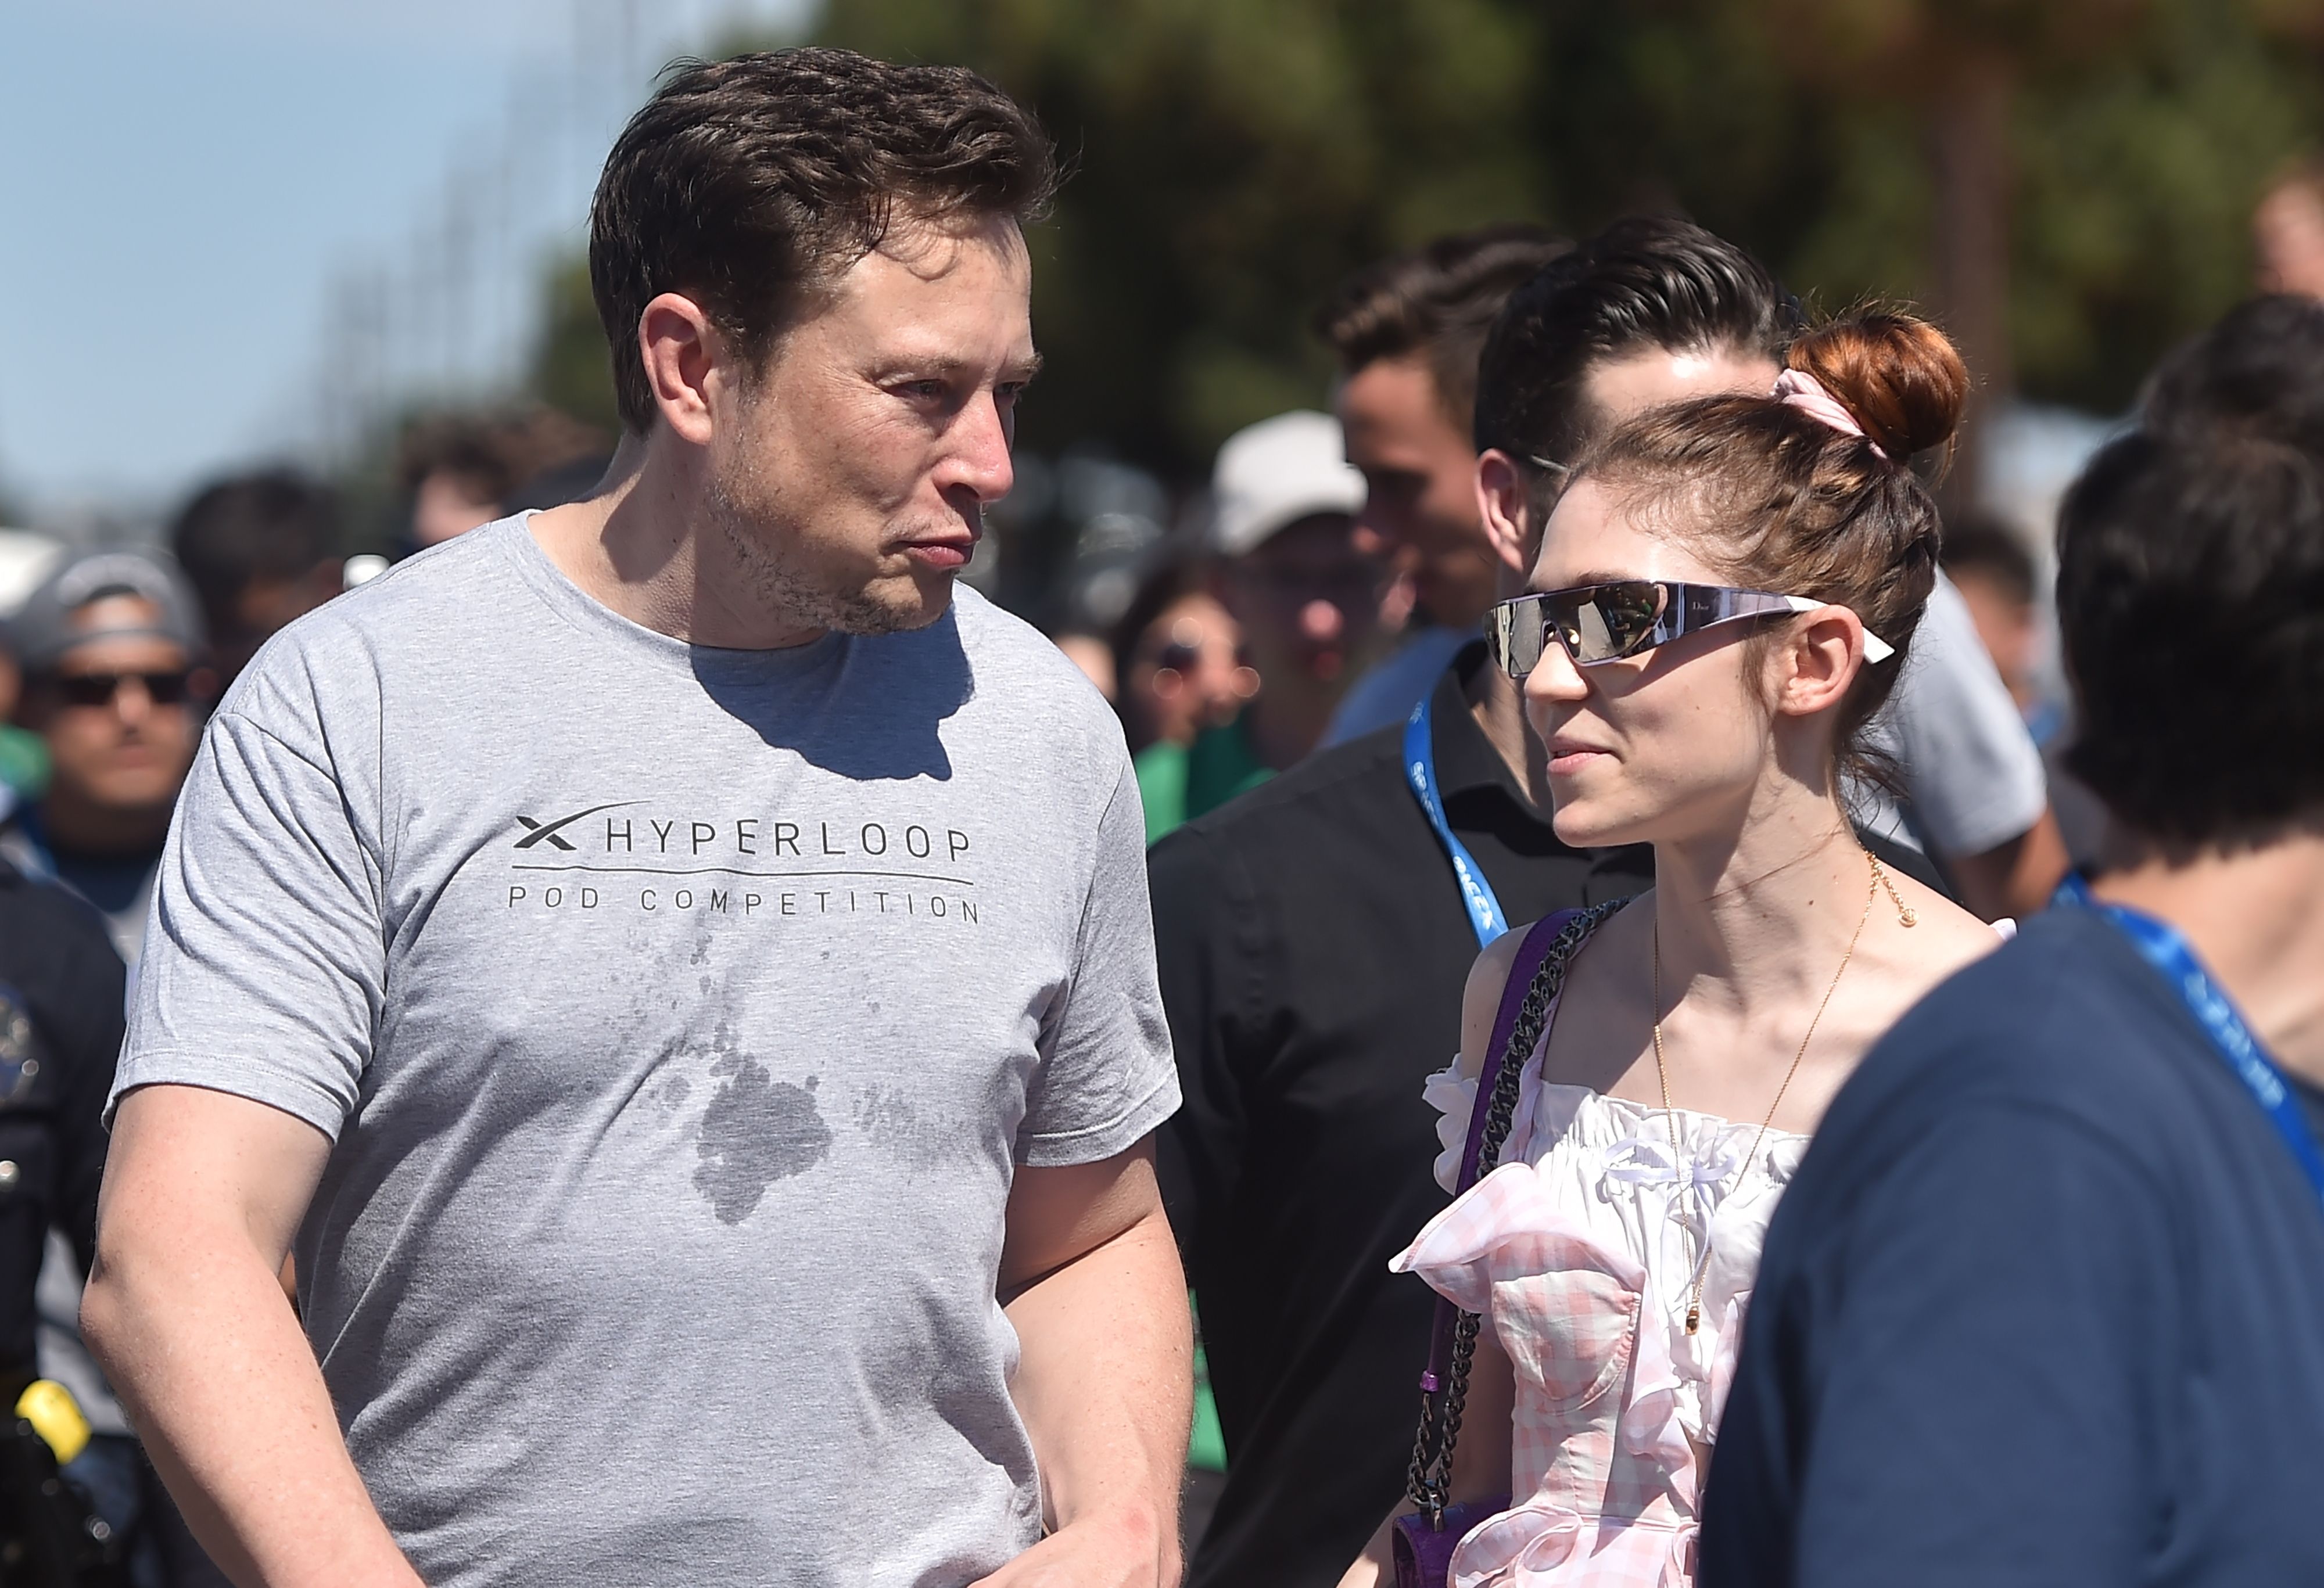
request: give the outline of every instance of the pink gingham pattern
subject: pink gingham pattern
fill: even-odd
[[[1537,1051],[1501,1166],[1430,1223],[1391,1266],[1421,1275],[1458,1305],[1484,1316],[1515,1373],[1511,1509],[1471,1530],[1452,1561],[1452,1588],[1683,1588],[1691,1583],[1702,1455],[1708,1450],[1729,1381],[1766,1222],[1807,1138],[1773,1131],[1747,1162],[1755,1128],[1683,1110],[1671,1113],[1574,1087],[1537,1082]],[[1701,1330],[1688,1337],[1683,1323],[1705,1228],[1712,1236]],[[1431,1079],[1430,1097],[1451,1117],[1473,1105],[1454,1071]]]

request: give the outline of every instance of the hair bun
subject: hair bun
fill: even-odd
[[[1915,316],[1890,309],[1865,308],[1803,332],[1791,345],[1787,366],[1812,376],[1858,420],[1869,438],[1899,461],[1953,439],[1970,386],[1968,371],[1957,350],[1941,331]]]

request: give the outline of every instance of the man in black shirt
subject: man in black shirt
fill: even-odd
[[[1402,728],[1388,728],[1323,752],[1157,844],[1149,858],[1162,981],[1185,1103],[1160,1139],[1165,1190],[1194,1288],[1229,1460],[1228,1482],[1189,1574],[1193,1588],[1295,1588],[1335,1583],[1402,1492],[1434,1302],[1425,1286],[1386,1263],[1446,1201],[1432,1173],[1438,1145],[1421,1086],[1457,1048],[1462,987],[1480,943],[1447,856],[1408,780]],[[1690,394],[1686,381],[1773,383],[1762,363],[1784,302],[1770,277],[1746,255],[1696,228],[1663,224],[1621,229],[1560,258],[1530,281],[1493,327],[1464,421],[1514,481],[1498,506],[1499,533],[1478,527],[1513,594],[1529,568],[1556,471],[1530,462],[1641,405],[1599,373],[1646,363],[1659,400]],[[1583,854],[1559,842],[1551,822],[1542,749],[1526,727],[1516,689],[1472,642],[1434,684],[1426,737],[1451,831],[1467,849],[1512,927],[1552,911],[1637,893],[1652,883],[1650,850]],[[1424,368],[1477,367],[1482,317],[1443,284],[1414,290],[1413,269],[1461,262],[1442,244],[1372,278],[1399,290],[1347,322],[1363,327],[1360,357],[1399,357]],[[1471,272],[1467,290],[1506,300],[1520,282]],[[1381,333],[1400,313],[1411,342],[1398,353]],[[1465,356],[1433,344],[1467,335]]]
[[[93,1254],[97,1202],[106,1144],[101,1115],[124,1031],[124,968],[93,909],[57,887],[32,881],[0,860],[0,1395],[9,1406],[36,1375],[34,1286],[50,1226],[65,1232],[85,1267]]]
[[[1399,734],[1390,730],[1328,751],[1161,841],[1150,862],[1162,978],[1186,1101],[1163,1137],[1165,1188],[1189,1263],[1230,1459],[1227,1486],[1190,1578],[1192,1583],[1331,1583],[1398,1495],[1418,1401],[1416,1378],[1434,1303],[1425,1286],[1388,1272],[1387,1262],[1446,1200],[1430,1172],[1438,1144],[1420,1087],[1456,1047],[1462,987],[1478,949],[1447,858],[1403,776]],[[1465,649],[1433,694],[1434,747],[1445,813],[1515,923],[1574,904],[1634,893],[1649,882],[1650,857],[1593,857],[1563,846],[1471,714],[1489,667],[1481,641]]]
[[[88,904],[57,886],[32,880],[0,859],[0,1408],[12,1409],[38,1374],[36,1286],[51,1227],[65,1233],[84,1269],[93,1257],[97,1198],[106,1147],[102,1115],[124,1031],[124,968],[101,918]],[[99,1434],[68,1468],[115,1533],[133,1536],[140,1550],[154,1547],[134,1532],[144,1509],[140,1455],[127,1436]],[[23,1518],[27,1496],[0,1495],[0,1517]],[[6,1470],[20,1481],[24,1469],[12,1462]]]

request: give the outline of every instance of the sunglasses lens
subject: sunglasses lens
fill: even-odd
[[[153,673],[68,675],[54,679],[58,697],[67,705],[83,708],[106,707],[113,702],[122,684],[133,678],[139,682],[152,704],[161,706],[179,705],[190,699],[190,674],[186,671]]]
[[[1497,605],[1489,615],[1485,631],[1489,649],[1496,663],[1514,679],[1521,681],[1538,665],[1546,641],[1546,611],[1537,598],[1521,598]]]
[[[1568,640],[1578,660],[1586,664],[1631,656],[1653,643],[1666,596],[1661,587],[1651,583],[1637,582],[1595,586],[1577,603]]]

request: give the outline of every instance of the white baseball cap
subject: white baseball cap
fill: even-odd
[[[1332,415],[1310,410],[1293,410],[1248,427],[1227,440],[1218,453],[1213,476],[1213,512],[1210,540],[1214,551],[1230,557],[1249,554],[1286,526],[1310,516],[1327,513],[1356,514],[1365,503],[1367,490],[1363,476],[1346,462],[1342,427]]]

